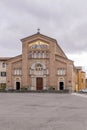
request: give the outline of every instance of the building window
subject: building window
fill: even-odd
[[[30,58],[34,57],[32,56],[32,52],[30,52]]]
[[[49,53],[45,51],[30,51],[29,54],[29,58],[40,58],[38,59],[43,58],[49,58]]]
[[[14,69],[14,75],[21,75],[21,69]]]
[[[65,75],[66,74],[66,70],[63,68],[59,68],[57,72],[58,75]]]
[[[1,77],[6,77],[6,72],[1,72]]]
[[[41,44],[43,45],[39,44],[34,44],[36,45],[32,45],[31,48],[34,49],[48,49],[50,47],[47,45]]]
[[[36,53],[36,58],[39,58],[39,54],[37,50]]]
[[[2,68],[5,68],[6,64],[3,62],[2,64]]]
[[[36,52],[34,52],[34,57],[31,58],[36,58],[37,56],[36,57]]]

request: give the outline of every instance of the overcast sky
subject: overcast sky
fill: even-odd
[[[87,66],[87,16],[87,0],[0,0],[0,57],[5,56],[15,56],[21,54],[21,49],[22,51],[21,44],[20,39],[21,39],[30,35],[37,33],[37,29],[39,26],[41,34],[43,34],[56,39],[58,43],[63,50],[70,59],[75,61],[75,65]]]

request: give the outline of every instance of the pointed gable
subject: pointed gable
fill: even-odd
[[[22,42],[31,41],[33,39],[34,40],[39,39],[43,39],[49,41],[57,42],[56,39],[51,38],[45,35],[38,33],[35,34],[25,38],[21,39]]]
[[[34,44],[38,42],[38,41],[42,43],[44,43],[51,44],[49,43],[55,44],[55,55],[58,55],[62,57],[67,58],[67,57],[57,42],[56,39],[52,38],[49,37],[39,33],[37,33],[35,34],[25,38],[21,39],[22,43]]]

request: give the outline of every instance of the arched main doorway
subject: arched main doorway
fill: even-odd
[[[34,63],[33,63],[30,69],[31,81],[31,89],[34,90],[42,90],[46,88],[46,76],[48,71],[47,70],[45,65],[41,62],[36,62]]]

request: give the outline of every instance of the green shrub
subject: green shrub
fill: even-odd
[[[55,87],[54,86],[50,86],[48,90],[55,90]]]
[[[6,84],[4,83],[2,84],[1,85],[1,90],[5,90],[6,88]]]
[[[27,91],[29,89],[27,87],[23,87],[22,86],[21,91]]]

